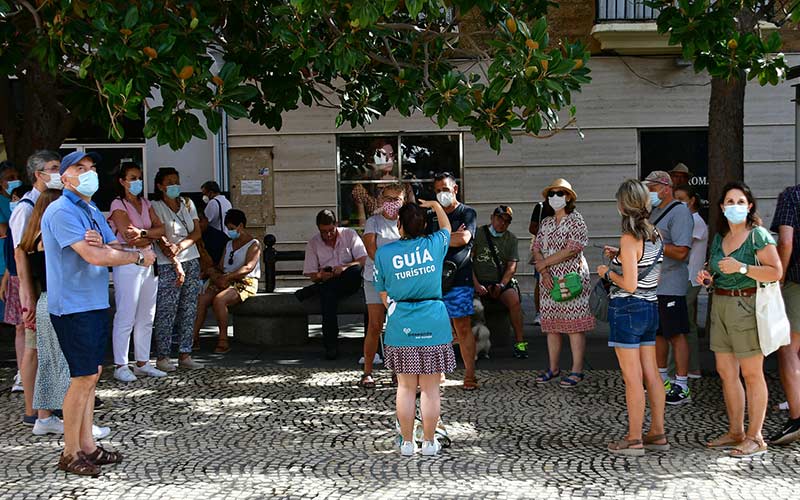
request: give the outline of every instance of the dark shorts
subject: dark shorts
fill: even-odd
[[[449,317],[452,319],[472,316],[474,312],[473,300],[474,296],[474,287],[459,286],[451,289],[448,293],[443,296],[443,301],[445,304]]]
[[[76,377],[94,375],[98,374],[98,369],[103,363],[110,332],[110,318],[108,309],[103,309],[58,316],[50,315],[60,346],[68,365],[71,377]]]
[[[660,321],[660,327],[658,331],[658,335],[662,335],[665,339],[669,339],[677,335],[688,334],[689,330],[689,319],[687,303],[685,296],[658,295],[658,309]]]
[[[618,348],[638,348],[642,346],[655,346],[656,332],[659,321],[658,307],[656,303],[633,297],[613,298],[609,303],[608,314],[608,320],[610,327],[608,346]]]

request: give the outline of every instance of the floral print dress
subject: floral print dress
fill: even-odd
[[[589,308],[589,297],[591,292],[590,273],[583,251],[588,242],[588,232],[583,218],[576,210],[569,214],[565,215],[558,224],[555,217],[547,217],[542,221],[540,229],[533,246],[546,258],[562,250],[567,249],[579,252],[575,256],[550,267],[549,271],[554,280],[574,271],[580,275],[583,287],[582,293],[574,299],[563,302],[555,302],[550,296],[550,290],[540,285],[540,315],[542,331],[546,333],[578,333],[593,330],[595,326],[595,319]]]

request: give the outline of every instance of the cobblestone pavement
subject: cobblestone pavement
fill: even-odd
[[[126,453],[123,465],[105,467],[99,479],[67,477],[55,469],[62,442],[52,437],[36,437],[20,423],[22,396],[3,390],[0,400],[0,498],[160,498],[179,499],[232,498],[422,498],[697,498],[796,498],[800,485],[800,444],[772,450],[763,458],[739,461],[700,445],[726,428],[718,378],[707,377],[694,384],[696,402],[677,408],[668,408],[668,430],[674,449],[666,453],[650,452],[643,458],[618,458],[604,451],[607,442],[625,433],[624,392],[618,371],[594,371],[578,389],[562,389],[555,385],[536,386],[529,371],[478,371],[483,387],[476,393],[463,393],[453,373],[443,393],[443,415],[455,444],[437,457],[402,458],[393,446],[393,389],[387,385],[387,371],[381,370],[378,389],[368,392],[356,386],[357,370],[261,367],[257,368],[212,368],[135,382],[127,387],[105,377],[98,392],[108,404],[96,413],[99,421],[114,428],[107,444]],[[771,412],[766,427],[773,430],[785,417]],[[0,380],[7,381],[14,373],[3,368]]]

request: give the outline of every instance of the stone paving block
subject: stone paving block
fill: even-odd
[[[107,405],[96,413],[97,422],[114,429],[104,445],[121,450],[127,459],[121,465],[104,467],[101,478],[66,477],[55,469],[62,442],[53,436],[36,437],[20,421],[23,395],[0,392],[0,498],[131,499],[373,498],[394,500],[403,498],[602,499],[796,498],[800,479],[800,444],[771,449],[765,457],[739,461],[703,447],[703,442],[725,431],[726,419],[718,379],[709,376],[693,383],[694,402],[667,411],[667,431],[674,449],[666,453],[649,452],[640,459],[608,455],[605,444],[625,434],[624,388],[618,371],[593,371],[576,389],[534,384],[531,372],[515,370],[478,371],[482,386],[475,394],[460,390],[460,372],[450,375],[442,394],[442,415],[454,444],[437,457],[401,457],[394,446],[394,390],[388,383],[388,371],[378,371],[378,388],[372,392],[356,387],[359,371],[340,369],[253,367],[180,371],[163,379],[143,379],[126,386],[105,376],[97,391]],[[768,413],[767,432],[780,426],[786,414]],[[0,381],[14,376],[10,370],[0,370]],[[771,380],[771,393],[781,393]]]

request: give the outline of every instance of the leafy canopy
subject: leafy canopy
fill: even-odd
[[[571,94],[590,82],[587,51],[581,43],[552,44],[547,32],[546,10],[555,5],[548,0],[352,0],[345,2],[321,0],[270,1],[266,0],[109,0],[0,0],[0,76],[21,76],[28,66],[39,65],[55,76],[69,110],[104,125],[113,139],[123,139],[122,117],[137,118],[156,88],[162,93],[163,105],[148,108],[145,135],[178,150],[193,137],[206,137],[195,111],[201,113],[212,132],[221,128],[221,109],[233,118],[245,118],[279,130],[283,113],[302,104],[337,108],[336,125],[364,126],[395,108],[405,117],[420,111],[443,128],[449,121],[466,127],[497,150],[519,132],[535,135],[559,128],[559,111],[566,109],[574,116]]]
[[[661,11],[656,21],[659,32],[669,34],[669,44],[682,45],[682,58],[693,61],[696,72],[706,70],[711,76],[725,79],[745,77],[749,80],[757,79],[761,85],[771,84],[776,85],[784,78],[787,67],[783,55],[780,51],[782,42],[779,32],[775,29],[787,22],[797,22],[800,18],[799,0],[677,0],[645,0],[645,4]]]

